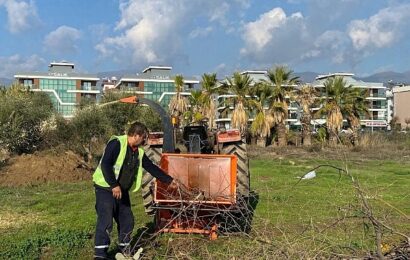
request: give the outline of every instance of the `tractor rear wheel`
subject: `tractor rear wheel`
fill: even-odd
[[[143,174],[142,178],[141,189],[143,200],[143,204],[145,209],[145,213],[149,215],[154,215],[156,211],[152,208],[153,204],[153,191],[154,177],[149,173],[144,170],[143,169]],[[150,160],[156,164],[159,164],[161,158],[162,148],[161,146],[150,146],[145,148],[145,153]]]
[[[242,196],[248,197],[250,193],[250,178],[249,163],[246,144],[245,142],[236,142],[234,143],[229,143],[223,144],[222,150],[222,154],[229,154],[236,155],[238,159],[237,166],[237,195]]]

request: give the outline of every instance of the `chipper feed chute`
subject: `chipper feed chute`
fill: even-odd
[[[170,175],[181,182],[187,189],[170,190],[168,187],[158,182],[155,183],[154,200],[156,211],[155,220],[156,230],[162,232],[183,233],[199,233],[209,235],[211,239],[216,239],[219,220],[221,213],[230,209],[236,202],[236,187],[237,157],[233,155],[193,154],[163,154],[160,163],[161,167]]]

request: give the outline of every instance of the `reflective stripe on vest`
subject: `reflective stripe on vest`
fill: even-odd
[[[116,180],[118,180],[119,174],[124,161],[127,150],[128,141],[127,140],[127,135],[120,136],[112,136],[109,141],[109,142],[116,138],[120,143],[120,152],[113,168]],[[144,154],[144,150],[142,148],[138,148],[138,154],[139,164],[138,168],[135,173],[136,177],[133,186],[135,186],[132,192],[136,192],[141,187],[142,177],[142,159]],[[101,165],[102,157],[96,170],[93,175],[93,182],[97,185],[103,187],[109,187],[109,184],[105,180],[102,172]]]

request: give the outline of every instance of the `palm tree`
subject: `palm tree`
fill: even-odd
[[[271,97],[272,89],[268,85],[264,84],[257,84],[254,89],[254,95],[257,99],[251,99],[249,102],[251,106],[255,109],[256,115],[251,125],[251,131],[252,135],[257,137],[257,145],[264,147],[266,144],[266,137],[270,136],[271,130],[273,123],[273,118],[271,114],[266,112],[265,105]]]
[[[356,88],[350,88],[347,95],[343,108],[343,112],[345,115],[349,126],[352,131],[352,141],[355,146],[358,145],[358,132],[360,128],[360,116],[369,113],[368,106],[368,101],[365,99],[368,95],[368,90],[363,90]]]
[[[268,80],[261,81],[266,84],[272,88],[272,96],[269,107],[271,115],[272,115],[276,129],[277,129],[279,146],[287,146],[286,125],[286,120],[288,117],[288,103],[287,99],[291,94],[292,89],[293,91],[293,86],[299,82],[298,77],[292,76],[293,71],[284,66],[277,66],[277,67],[270,69],[267,74]]]
[[[250,90],[252,83],[252,79],[247,75],[243,75],[236,71],[231,78],[227,78],[225,83],[222,86],[221,92],[228,93],[232,94],[232,96],[227,98],[224,102],[227,110],[231,105],[235,107],[232,113],[231,123],[232,127],[240,130],[242,136],[246,136],[247,131],[248,115],[250,106],[249,101],[249,96]]]
[[[176,93],[171,99],[169,105],[169,111],[171,115],[178,118],[179,119],[181,119],[181,117],[188,109],[188,102],[185,97],[182,96],[181,93],[184,89],[184,79],[182,75],[176,75],[174,79],[175,89],[176,89]]]
[[[216,106],[214,100],[214,95],[218,92],[217,85],[216,73],[208,74],[207,75],[206,73],[202,75],[202,86],[201,84],[202,90],[201,103],[202,103],[204,115],[208,118],[208,120],[210,128],[215,128],[215,122]]]
[[[199,90],[195,90],[197,91],[192,91],[191,94],[188,99],[189,103],[189,108],[184,114],[184,118],[186,118],[189,123],[199,123],[204,117],[203,113],[204,109],[202,104],[203,96],[203,92]]]
[[[410,129],[409,128],[410,120],[410,116],[409,118],[405,118],[405,120],[404,120],[406,124],[406,130]]]
[[[300,89],[297,90],[296,99],[299,104],[302,108],[302,115],[300,119],[301,123],[302,137],[303,145],[307,146],[311,145],[311,126],[312,112],[311,110],[312,106],[315,102],[318,95],[317,91],[311,86],[307,85],[303,85]]]
[[[337,145],[338,134],[342,127],[343,123],[343,118],[342,109],[352,85],[346,86],[346,81],[344,81],[342,77],[337,76],[328,78],[324,83],[324,95],[320,98],[321,107],[318,111],[318,115],[326,115],[326,122],[327,130],[329,137],[329,141],[331,145]]]

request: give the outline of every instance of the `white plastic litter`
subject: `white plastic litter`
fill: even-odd
[[[311,171],[307,173],[302,177],[301,178],[302,180],[306,180],[315,178],[316,177],[316,173],[315,171]]]
[[[115,255],[115,259],[118,260],[139,260],[142,256],[143,248],[141,248],[143,247],[139,248],[137,252],[132,256],[125,256],[125,255],[121,253],[118,253]]]
[[[143,247],[139,248],[137,252],[134,254],[133,259],[136,260],[140,259],[141,257],[142,251],[143,253],[143,248],[141,248]]]

